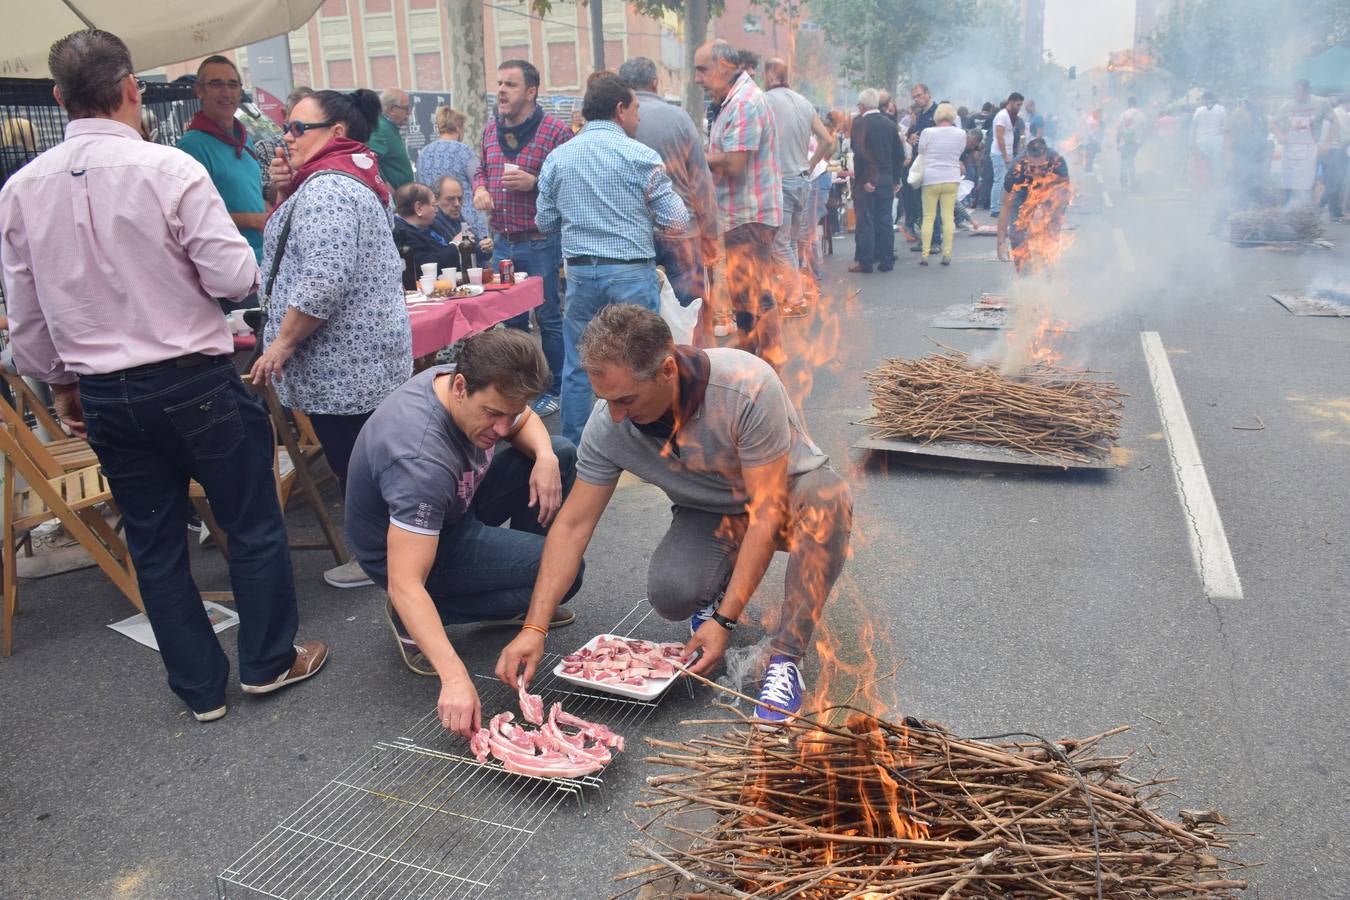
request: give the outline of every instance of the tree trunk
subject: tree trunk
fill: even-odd
[[[455,108],[464,113],[466,120],[463,141],[478,150],[487,115],[485,64],[485,36],[483,6],[480,0],[445,0],[449,33],[454,46],[451,69],[451,84],[452,102]]]
[[[603,4],[602,0],[588,0],[591,37],[593,56],[593,71],[599,71],[606,68],[604,40],[604,23]]]
[[[684,0],[684,39],[685,59],[684,72],[685,82],[684,105],[701,134],[704,130],[705,121],[705,95],[702,88],[696,84],[694,77],[694,56],[696,51],[707,39],[709,20],[709,0]]]

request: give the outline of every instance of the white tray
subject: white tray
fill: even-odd
[[[577,675],[563,674],[564,661],[560,660],[553,670],[553,676],[576,686],[600,692],[612,694],[637,700],[648,701],[658,698],[678,679],[680,673],[668,678],[648,678],[642,688],[619,684],[604,684],[585,679]],[[581,647],[571,652],[578,653],[585,649],[594,650],[600,639],[605,638],[624,640],[639,640],[630,636],[613,634],[601,634],[594,637]],[[663,643],[656,640],[650,643]]]

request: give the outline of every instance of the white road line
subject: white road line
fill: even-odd
[[[1113,208],[1113,202],[1109,193],[1104,190],[1102,192],[1102,197],[1103,203],[1106,208]]]
[[[1135,259],[1126,239],[1123,229],[1119,226],[1113,226],[1113,235],[1122,269],[1127,272],[1133,272],[1136,268]]]
[[[1206,596],[1212,599],[1243,600],[1242,587],[1199,450],[1162,342],[1157,332],[1141,332],[1141,341],[1170,454],[1175,484],[1187,520],[1188,536],[1193,556]]]

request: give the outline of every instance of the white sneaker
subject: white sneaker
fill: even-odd
[[[369,578],[361,568],[356,560],[353,559],[344,564],[325,571],[324,579],[327,584],[333,587],[343,589],[374,585],[373,580]]]

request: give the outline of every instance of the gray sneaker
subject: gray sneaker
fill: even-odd
[[[327,584],[333,587],[343,589],[360,587],[373,585],[373,581],[364,572],[354,558],[344,564],[324,571],[324,579]]]

